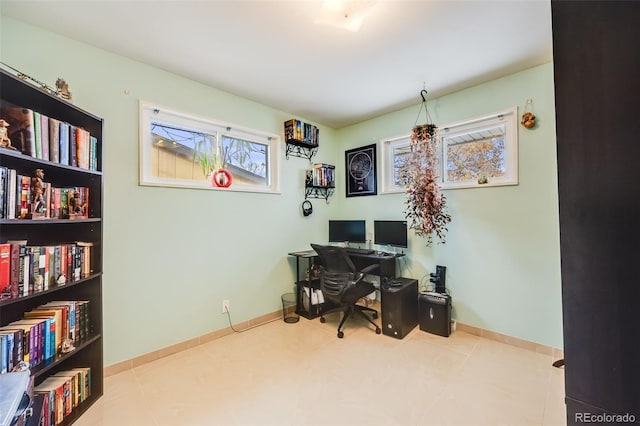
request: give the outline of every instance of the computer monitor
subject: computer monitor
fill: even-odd
[[[347,242],[362,243],[366,242],[366,233],[365,220],[329,220],[329,242]]]
[[[408,247],[407,222],[398,220],[376,220],[374,223],[374,243],[378,245],[385,245],[404,248]]]

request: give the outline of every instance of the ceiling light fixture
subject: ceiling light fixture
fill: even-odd
[[[360,28],[366,15],[371,11],[376,4],[378,0],[324,0],[321,9],[320,16],[316,19],[315,23],[328,25],[354,32],[357,32]]]

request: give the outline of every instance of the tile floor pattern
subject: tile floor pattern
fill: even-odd
[[[104,396],[75,423],[80,426],[109,425],[163,426],[169,425],[456,425],[566,425],[564,402],[564,370],[552,367],[552,357],[458,331],[446,338],[423,332],[417,327],[402,340],[375,333],[357,320],[349,322],[343,340],[336,337],[337,315],[330,315],[324,325],[317,319],[288,324],[280,320],[222,338],[106,378]]]

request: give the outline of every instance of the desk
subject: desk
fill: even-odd
[[[301,259],[307,259],[307,267],[316,262],[317,254],[314,250],[305,250],[303,251],[291,252],[287,255],[296,257],[296,290],[297,296],[296,313],[308,319],[316,318],[322,313],[322,305],[313,305],[307,300],[305,300],[306,294],[303,287],[311,289],[319,289],[320,284],[318,279],[314,279],[314,277],[301,277],[300,272],[300,263]],[[404,254],[388,253],[381,252],[376,254],[349,253],[350,258],[358,271],[374,263],[380,266],[370,274],[388,278],[396,278],[396,258],[404,256]],[[308,307],[306,310],[305,305]]]
[[[350,258],[356,267],[357,270],[361,270],[370,265],[378,263],[379,267],[370,274],[381,277],[392,278],[396,278],[396,259],[406,255],[403,253],[394,253],[378,252],[373,254],[355,253],[349,253]],[[287,255],[296,257],[296,279],[300,279],[300,259],[309,259],[309,262],[314,262],[317,255],[314,250],[304,250],[306,251],[291,252]]]

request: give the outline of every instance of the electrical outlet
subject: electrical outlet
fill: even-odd
[[[222,303],[222,313],[225,313],[230,312],[230,304],[229,300],[223,300]]]

